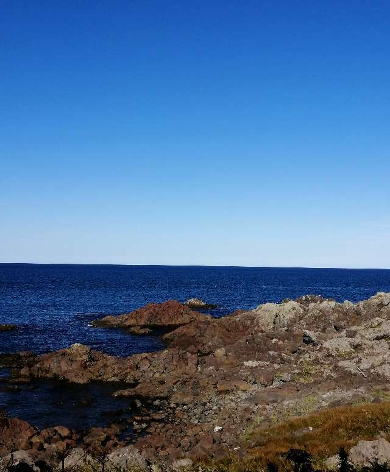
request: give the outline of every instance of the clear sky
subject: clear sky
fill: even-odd
[[[0,0],[0,262],[39,262],[344,267],[390,267],[390,2],[386,0],[235,0],[36,0]]]

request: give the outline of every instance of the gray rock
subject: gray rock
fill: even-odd
[[[176,471],[179,471],[190,467],[193,465],[193,461],[192,460],[188,458],[183,458],[185,459],[180,459],[173,462],[172,465],[172,469]]]
[[[327,350],[331,351],[333,355],[337,356],[341,354],[339,353],[344,353],[353,351],[352,341],[351,338],[348,338],[343,335],[338,335],[340,336],[335,337],[324,342],[323,345]]]
[[[30,455],[29,455],[28,451],[22,450],[18,450],[2,458],[0,462],[0,470],[6,470],[7,467],[11,466],[15,466],[21,464],[25,464],[29,466],[35,472],[39,472],[39,468],[35,466],[34,462]]]
[[[70,471],[75,471],[84,468],[88,470],[89,467],[92,471],[94,467],[95,469],[100,465],[90,455],[80,448],[74,448],[70,453],[64,460],[64,466],[65,470]]]
[[[191,298],[184,302],[184,306],[185,305],[192,309],[207,309],[216,308],[216,305],[212,304],[209,304],[200,299],[196,298]]]
[[[123,470],[131,470],[134,468],[138,470],[147,470],[147,465],[145,460],[134,446],[125,446],[127,447],[117,448],[107,456],[107,463],[106,470],[110,471]]]
[[[390,463],[390,443],[384,439],[379,439],[372,441],[359,441],[357,445],[351,448],[349,456],[349,460],[357,467],[369,466],[377,461],[379,464]]]
[[[325,460],[324,465],[325,470],[332,471],[337,471],[339,467],[339,456],[337,455],[335,455],[330,457]]]
[[[267,303],[259,306],[251,312],[256,315],[256,320],[266,331],[270,331],[274,329],[284,329],[291,320],[303,314],[303,310],[299,303],[293,301],[289,301],[282,304]]]

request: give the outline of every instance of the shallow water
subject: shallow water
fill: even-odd
[[[115,391],[124,387],[123,384],[94,383],[86,385],[76,385],[58,381],[39,380],[23,384],[10,384],[0,381],[0,408],[4,408],[11,417],[16,417],[27,420],[33,425],[41,429],[49,426],[64,425],[70,428],[81,429],[86,429],[92,426],[108,426],[112,423],[119,420],[129,418],[132,413],[131,407],[133,403],[128,399],[114,398],[110,395]]]

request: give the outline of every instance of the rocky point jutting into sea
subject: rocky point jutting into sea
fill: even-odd
[[[4,465],[15,450],[26,462],[53,465],[62,461],[66,467],[74,467],[77,461],[93,463],[99,457],[118,467],[133,465],[146,470],[151,463],[170,465],[189,464],[187,459],[212,458],[217,460],[232,454],[247,460],[253,457],[268,458],[272,455],[267,434],[274,427],[314,413],[370,404],[386,406],[390,398],[390,293],[379,293],[369,299],[355,304],[348,301],[340,303],[317,296],[304,296],[296,300],[285,300],[279,304],[267,303],[248,311],[239,311],[218,319],[197,311],[176,301],[148,305],[128,314],[97,319],[94,324],[108,329],[117,328],[140,335],[152,332],[161,337],[165,344],[164,350],[121,358],[96,351],[85,345],[75,344],[66,349],[40,355],[24,352],[1,356],[0,365],[9,367],[11,374],[6,384],[13,386],[46,379],[83,385],[98,382],[113,384],[113,398],[128,398],[132,414],[124,421],[117,421],[106,427],[93,427],[86,431],[72,430],[65,424],[39,430],[21,419],[10,418],[3,412],[0,421],[0,454]],[[379,422],[377,429],[365,430],[345,439],[347,449],[355,446],[361,439],[385,441],[390,438],[390,429],[383,429]],[[308,445],[320,429],[309,425],[294,431],[294,441],[305,440]],[[337,453],[337,443],[328,445],[319,455],[324,460]]]

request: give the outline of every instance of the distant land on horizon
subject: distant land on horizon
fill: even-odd
[[[265,266],[257,265],[227,265],[219,264],[221,265],[197,264],[151,264],[147,263],[143,264],[117,263],[79,263],[57,262],[0,262],[0,265],[27,265],[50,266],[107,266],[140,267],[167,267],[178,268],[182,267],[184,268],[188,267],[219,268],[268,269],[278,269],[311,270],[385,270],[383,271],[390,270],[390,267],[332,267],[298,266],[271,266],[263,265]]]

